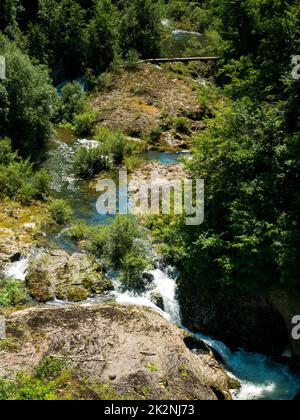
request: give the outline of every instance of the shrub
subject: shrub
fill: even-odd
[[[144,162],[142,158],[136,155],[131,155],[133,156],[126,157],[124,160],[124,165],[126,168],[128,172],[132,172],[139,168],[142,164]]]
[[[190,123],[187,117],[174,117],[174,125],[177,132],[184,134],[189,134],[190,132]]]
[[[89,149],[83,146],[78,149],[74,157],[73,163],[75,175],[83,179],[90,179],[94,177],[98,173],[103,170],[107,170],[109,167],[109,162],[108,158],[105,153],[102,145],[98,147]]]
[[[53,222],[57,224],[58,225],[64,225],[68,224],[71,220],[72,216],[72,210],[68,204],[63,200],[61,199],[57,199],[59,200],[55,200],[49,205],[49,209]]]
[[[27,296],[26,290],[23,282],[15,280],[11,280],[3,283],[3,284],[0,288],[0,307],[4,307],[15,306],[20,305],[26,302]]]
[[[149,142],[152,146],[153,145],[158,142],[161,136],[163,130],[162,127],[158,126],[158,127],[153,128],[150,133],[148,139],[149,137]]]
[[[95,255],[103,260],[115,270],[121,272],[120,278],[126,288],[134,288],[140,285],[143,271],[149,266],[149,260],[147,257],[147,252],[143,241],[144,235],[135,218],[131,216],[124,216],[118,215],[111,224],[95,230],[90,234],[91,250]]]
[[[98,117],[98,113],[92,109],[91,109],[75,116],[74,121],[75,130],[77,135],[80,136],[89,136],[91,135],[96,123],[97,123]]]
[[[56,358],[52,357],[46,357],[40,364],[37,369],[36,372],[36,378],[41,380],[50,379],[56,379],[61,373],[64,368],[65,370],[65,366],[62,361]]]
[[[73,241],[78,242],[85,239],[86,238],[88,238],[89,233],[91,229],[90,228],[85,222],[80,222],[71,226],[71,227],[67,232],[67,236],[71,238]]]
[[[113,131],[105,127],[102,127],[97,130],[95,137],[98,140],[102,143],[102,148],[103,152],[107,155],[111,155],[114,164],[118,165],[122,163],[125,156],[131,154],[133,149],[132,145],[129,144],[126,138],[122,132],[118,131]]]
[[[10,140],[6,139],[0,140],[0,197],[6,197],[14,199],[22,203],[27,204],[33,199],[44,199],[49,194],[50,188],[50,180],[45,170],[34,172],[31,163],[27,160],[22,160],[17,154],[12,152]]]
[[[125,69],[130,71],[137,70],[139,66],[140,58],[140,57],[137,51],[133,50],[131,50],[127,53],[124,64]]]
[[[84,111],[85,103],[85,93],[81,86],[78,82],[73,82],[65,85],[62,89],[57,112],[57,117],[59,121],[64,121],[73,123],[75,115],[79,114]]]
[[[135,289],[142,284],[142,274],[146,269],[149,265],[147,260],[142,253],[137,253],[135,247],[131,252],[126,253],[124,257],[121,262],[122,272],[121,276],[121,280],[125,287],[129,289]]]

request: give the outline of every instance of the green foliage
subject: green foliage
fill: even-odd
[[[158,367],[154,364],[153,363],[149,363],[145,365],[146,366],[144,367],[152,373],[154,373],[158,371]]]
[[[37,368],[36,371],[35,375],[37,379],[43,380],[50,379],[52,380],[58,378],[58,377],[66,366],[65,365],[62,361],[62,360],[52,357],[46,357],[40,364]]]
[[[187,117],[175,117],[174,116],[173,121],[175,128],[176,131],[182,134],[189,134],[191,129],[190,127],[190,123]]]
[[[17,21],[17,14],[19,7],[19,3],[15,0],[1,0],[0,7],[0,31],[4,33],[10,37],[12,40],[17,34],[18,36]]]
[[[95,175],[104,170],[109,169],[109,162],[108,158],[104,153],[103,146],[93,148],[89,148],[82,146],[76,152],[73,162],[74,172],[77,177],[84,179],[92,179]]]
[[[91,246],[91,251],[98,257],[105,260],[114,270],[121,272],[121,280],[126,288],[134,288],[140,285],[143,271],[149,266],[149,262],[144,242],[144,235],[136,219],[131,216],[123,216],[119,215],[113,220],[111,224],[95,230],[90,236]]]
[[[68,224],[71,220],[72,216],[72,210],[70,206],[63,200],[62,199],[58,199],[53,201],[52,202],[49,206],[49,209],[51,217],[54,223],[58,225],[64,225]]]
[[[125,56],[130,50],[134,50],[143,58],[151,58],[159,55],[162,29],[161,20],[161,14],[159,2],[156,0],[125,0],[125,6],[120,16],[120,44]]]
[[[25,161],[18,157],[17,153],[12,153],[11,142],[7,139],[0,140],[0,198],[8,197],[26,204],[35,199],[45,199],[48,195],[50,191],[50,180],[45,170],[34,172],[31,164],[26,159]]]
[[[8,280],[10,281],[1,282],[0,287],[0,307],[4,307],[17,306],[25,303],[27,299],[27,295],[25,287],[24,282],[13,280]]]
[[[93,130],[98,120],[98,113],[92,109],[89,109],[80,114],[75,115],[74,122],[75,130],[77,135],[80,136],[88,136],[92,135]]]
[[[76,372],[58,357],[52,357],[48,356],[42,361],[33,374],[23,373],[25,372],[18,373],[14,381],[10,380],[0,380],[0,400],[10,400],[14,401],[21,400],[32,400],[36,401],[43,400],[82,400],[91,399],[100,400],[133,399],[129,395],[119,396],[114,389],[107,384],[102,384],[94,383],[90,380],[84,377],[80,379],[77,372]]]
[[[76,116],[84,111],[85,106],[86,102],[85,98],[85,94],[81,86],[78,82],[73,82],[65,85],[62,89],[62,94],[59,100],[59,104],[57,112],[58,116],[60,120],[68,122],[73,123]]]
[[[284,90],[283,76],[289,71],[292,53],[297,54],[297,43],[299,27],[299,19],[300,11],[299,2],[295,0],[280,1],[266,0],[240,0],[229,3],[225,1],[213,2],[215,13],[220,17],[220,32],[227,44],[226,53],[226,62],[231,68],[225,67],[225,73],[221,72],[222,81],[228,85],[232,81],[235,86],[240,78],[239,90],[245,95],[250,96],[255,99],[264,100],[268,98],[272,99],[274,94],[278,99],[282,97]],[[278,59],[274,63],[274,50]]]
[[[71,380],[72,372],[66,369],[60,360],[49,357],[46,357],[37,368],[36,372],[32,375],[24,373],[19,373],[14,382],[0,380],[0,400],[56,400],[63,396],[62,391],[68,386],[68,382]]]
[[[129,156],[124,159],[124,165],[127,170],[129,173],[133,172],[139,168],[141,167],[144,162],[144,160],[140,157],[137,155],[131,155],[133,156]]]
[[[130,50],[126,55],[124,65],[125,69],[130,71],[135,70],[137,70],[139,66],[140,57],[137,51],[133,50]]]
[[[0,54],[6,56],[6,79],[0,82],[0,95],[1,99],[0,112],[0,137],[11,137],[14,148],[27,152],[42,147],[45,141],[49,138],[52,133],[51,125],[50,121],[53,115],[53,110],[55,97],[53,88],[51,85],[47,70],[45,67],[33,65],[29,58],[25,55],[11,42],[0,36]]]
[[[104,154],[112,157],[112,160],[114,164],[118,165],[122,163],[124,158],[132,153],[133,147],[127,140],[123,133],[119,131],[113,131],[105,127],[99,127],[96,132],[95,137],[101,144],[102,149]]]
[[[71,228],[67,231],[67,235],[73,240],[76,242],[78,242],[88,238],[90,233],[91,229],[85,222],[79,222],[71,226]]]
[[[196,283],[198,287],[212,287],[221,294],[226,290],[232,292],[264,292],[275,286],[283,284],[287,287],[297,286],[298,282],[295,271],[299,268],[295,258],[299,245],[297,234],[299,230],[299,219],[297,212],[299,193],[297,172],[299,167],[299,153],[295,152],[299,144],[299,135],[292,139],[283,133],[284,121],[284,114],[280,108],[266,105],[262,106],[254,105],[246,101],[235,103],[233,109],[224,113],[202,134],[195,137],[195,155],[189,166],[191,173],[198,178],[204,178],[206,182],[205,222],[202,226],[190,228],[184,225],[184,221],[179,219],[170,227],[169,223],[160,233],[161,237],[168,245],[167,254],[182,264],[184,272],[189,273],[188,278]]]
[[[108,68],[109,65],[114,61],[118,48],[117,16],[116,8],[115,7],[110,0],[98,0],[96,3],[93,17],[88,26],[87,31],[88,40],[87,61],[88,66],[93,69],[94,74],[98,75]]]

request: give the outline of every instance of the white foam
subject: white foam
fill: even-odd
[[[26,276],[28,267],[28,257],[22,257],[20,260],[11,264],[4,270],[4,274],[8,279],[12,279],[16,280],[25,281]]]

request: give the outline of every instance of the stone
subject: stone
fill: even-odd
[[[85,254],[78,253],[70,255],[67,252],[59,250],[55,250],[45,252],[35,258],[29,264],[26,280],[26,285],[33,298],[41,302],[57,299],[76,302],[82,301],[95,295],[101,295],[113,289],[112,283],[106,276],[103,267],[93,258]]]
[[[164,304],[163,297],[157,292],[152,292],[151,295],[151,300],[156,306],[164,311]]]
[[[184,341],[186,333],[166,320],[155,311],[141,308],[107,304],[86,307],[70,305],[57,308],[35,307],[9,315],[6,320],[7,330],[7,339],[15,341],[17,346],[22,349],[16,358],[15,349],[8,348],[0,352],[0,379],[6,376],[13,378],[20,372],[32,372],[46,355],[56,356],[75,369],[77,376],[85,379],[92,383],[103,384],[118,396],[129,395],[131,399],[172,400],[203,400],[232,399],[230,391],[233,384],[230,377],[210,354],[195,355],[186,345]],[[150,371],[147,366],[156,367]]]

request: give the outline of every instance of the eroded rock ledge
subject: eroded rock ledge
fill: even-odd
[[[111,280],[105,275],[105,271],[102,265],[97,262],[94,258],[85,254],[77,253],[70,255],[66,252],[61,250],[47,250],[36,257],[29,263],[28,272],[26,278],[26,285],[29,292],[33,298],[40,302],[46,302],[56,299],[76,302],[84,300],[95,295],[101,295],[114,289]]]
[[[98,305],[93,307],[71,306],[60,308],[33,308],[12,314],[7,320],[7,339],[18,344],[0,352],[0,378],[13,378],[18,371],[32,372],[46,356],[58,357],[72,365],[80,378],[85,377],[96,383],[107,384],[120,396],[125,395],[135,398],[144,397],[151,399],[198,399],[202,400],[231,399],[230,391],[236,384],[216,361],[204,344],[200,354],[194,354],[186,345],[186,333],[169,323],[158,314],[152,311],[135,307],[126,307],[115,305]]]

